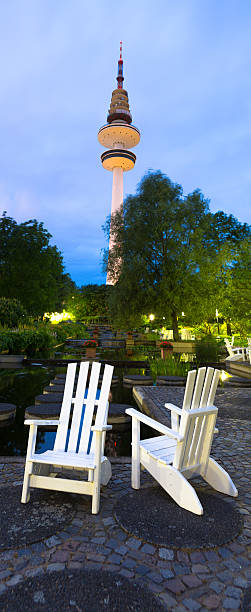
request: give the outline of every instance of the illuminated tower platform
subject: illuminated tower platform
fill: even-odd
[[[131,170],[134,166],[136,159],[136,155],[129,150],[136,146],[140,140],[140,132],[132,123],[132,117],[130,111],[127,92],[123,87],[123,83],[124,79],[123,74],[122,43],[120,43],[120,57],[118,64],[117,88],[112,93],[111,103],[107,118],[107,124],[100,128],[98,135],[99,143],[108,149],[101,155],[101,161],[104,168],[113,172],[112,198],[111,215],[118,211],[123,203],[123,172]],[[109,250],[111,250],[113,242],[112,236],[110,233]],[[107,277],[107,284],[114,282]]]

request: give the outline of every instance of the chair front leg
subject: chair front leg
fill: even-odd
[[[94,431],[95,439],[95,465],[93,483],[92,511],[93,514],[97,514],[99,512],[100,498],[101,473],[101,462],[102,440],[102,432]]]
[[[27,503],[30,498],[29,486],[30,478],[31,473],[32,475],[32,470],[33,464],[30,458],[34,452],[36,443],[37,427],[36,425],[30,425],[29,436],[28,441],[26,461],[24,474],[23,487],[22,492],[21,503]]]
[[[132,418],[132,467],[131,484],[132,488],[136,489],[140,489],[140,422],[137,418]]]

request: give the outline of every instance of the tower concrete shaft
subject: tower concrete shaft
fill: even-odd
[[[122,43],[120,43],[120,57],[118,63],[118,74],[117,78],[118,86],[113,92],[107,118],[107,124],[100,128],[98,135],[98,140],[107,150],[101,154],[101,161],[104,168],[113,172],[112,200],[111,213],[113,215],[119,210],[123,204],[123,173],[132,169],[136,160],[136,155],[129,150],[136,146],[140,140],[140,132],[132,123],[132,117],[130,111],[127,91],[123,87],[123,83],[124,79],[123,74]],[[109,254],[113,246],[113,237],[110,231],[109,250]],[[114,284],[115,281],[107,276],[107,284]]]

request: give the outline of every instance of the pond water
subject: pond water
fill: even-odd
[[[57,348],[54,352],[37,354],[30,366],[15,369],[5,368],[0,368],[0,403],[11,403],[16,405],[16,418],[10,425],[0,428],[0,456],[24,456],[26,453],[29,429],[24,424],[25,409],[35,404],[35,396],[42,394],[43,390],[56,375],[66,371],[65,359],[80,359],[83,351],[82,347],[65,345]],[[98,348],[96,360],[125,360],[150,362],[155,357],[160,355],[160,351],[150,346],[143,349],[134,349],[131,353],[122,348]],[[113,373],[119,377],[119,383],[112,386],[112,403],[137,406],[132,395],[132,387],[123,386],[123,374],[149,374],[148,370],[124,366],[123,368],[116,366]],[[131,454],[131,427],[129,423],[128,430],[121,432],[113,431],[106,436],[110,455],[118,456]],[[37,438],[37,451],[41,452],[54,447],[55,432],[51,431],[46,432],[40,427]],[[56,359],[62,361],[62,366],[46,365],[39,364],[39,359]],[[147,427],[146,437],[150,434]]]
[[[24,425],[24,419],[25,409],[35,403],[35,396],[42,394],[45,386],[59,373],[65,372],[65,368],[61,367],[54,367],[35,366],[18,369],[0,369],[0,403],[11,403],[16,405],[16,418],[11,424],[0,428],[0,456],[24,456],[26,453],[29,428]],[[118,385],[112,386],[112,402],[116,403],[136,405],[132,395],[132,389],[124,387],[122,381],[123,370],[116,368],[115,374],[120,376],[120,381]],[[124,432],[120,432],[115,435],[112,431],[111,443],[114,447],[113,455],[121,455],[130,454],[130,430]],[[55,437],[55,433],[51,431],[46,432],[39,428],[37,439],[37,451],[41,452],[53,447]],[[141,370],[134,370],[139,373]]]

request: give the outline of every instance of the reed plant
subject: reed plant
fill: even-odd
[[[190,368],[190,363],[181,361],[175,355],[171,355],[165,359],[157,358],[153,358],[150,363],[151,374],[153,379],[155,383],[157,376],[186,376]]]

